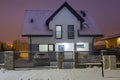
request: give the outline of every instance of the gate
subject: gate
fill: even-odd
[[[47,68],[45,67],[49,68],[54,67],[54,68],[58,66],[57,65],[56,52],[45,52],[33,51],[25,52],[19,51],[21,52],[17,51],[13,54],[15,54],[14,56],[15,60],[15,63],[14,61],[15,65],[15,68],[27,68],[40,67],[38,68],[42,67],[40,68]]]
[[[28,68],[33,67],[33,62],[28,60],[28,56],[29,52],[23,51],[15,51],[14,54],[14,67],[17,68]]]
[[[99,55],[94,55],[94,53],[90,51],[79,51],[81,52],[76,52],[75,55],[75,68],[85,68],[95,66],[101,66],[101,56]]]
[[[63,54],[63,68],[66,69],[70,69],[74,67],[74,55],[73,51],[65,51]]]

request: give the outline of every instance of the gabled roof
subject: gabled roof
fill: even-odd
[[[86,36],[84,37],[89,36],[89,37],[92,36],[102,36],[102,34],[99,28],[100,27],[97,27],[94,21],[95,20],[92,20],[91,16],[88,16],[90,15],[86,12],[85,11],[83,16],[83,11],[81,14],[81,11],[76,11],[65,2],[60,8],[55,11],[51,10],[27,10],[25,13],[25,18],[23,28],[22,36],[48,36],[46,37],[51,36],[53,36],[53,31],[51,30],[49,30],[49,28],[46,24],[46,23],[49,24],[49,23],[58,12],[64,7],[68,8],[73,15],[75,15],[75,16],[81,23],[82,29],[78,30],[78,34],[79,38],[81,36]]]
[[[71,7],[66,1],[62,6],[57,9],[47,20],[46,23],[47,26],[49,26],[49,22],[53,19],[56,14],[65,7],[78,19],[81,23],[84,22],[84,19]]]

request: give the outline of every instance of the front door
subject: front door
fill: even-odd
[[[56,46],[57,46],[56,49],[57,50],[64,53],[62,53],[63,59],[63,68],[69,69],[67,68],[73,68],[73,56],[74,52],[73,54],[74,48],[74,43],[57,43]]]

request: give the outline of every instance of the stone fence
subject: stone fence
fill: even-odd
[[[100,60],[100,62],[99,62],[98,57],[94,56],[95,55],[91,56],[88,56],[88,57],[84,55],[80,55],[79,52],[75,52],[74,55],[74,61],[73,59],[74,65],[73,63],[74,68],[83,68],[81,66],[95,65],[99,66],[97,65],[102,66],[101,63],[101,61],[103,61],[103,65],[104,69],[116,69],[116,63],[117,65],[116,60],[116,56],[114,55],[102,55],[102,58]],[[14,70],[14,64],[15,66],[14,61],[14,51],[6,51],[2,54],[4,54],[4,63],[2,64],[0,64],[0,68],[4,67],[5,68],[9,70]],[[57,59],[58,64],[58,68],[61,69],[63,68],[63,60],[64,58],[62,54],[64,54],[64,52],[60,53],[58,56],[58,61]],[[83,60],[84,56],[86,61],[87,60],[93,61],[95,62],[87,62],[89,63],[84,62],[84,58]],[[79,57],[83,56],[82,57],[82,58]],[[98,62],[96,62],[97,60]]]
[[[4,58],[2,59],[4,59],[4,63],[0,64],[0,68],[4,68],[10,70],[14,70],[14,52],[12,51],[6,51],[3,53],[0,54],[4,54]]]

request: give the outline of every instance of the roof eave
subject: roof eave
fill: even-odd
[[[103,37],[105,35],[99,34],[79,34],[78,37]]]
[[[32,35],[28,34],[30,35],[25,34],[27,35],[22,35],[22,37],[52,37],[54,35],[36,35],[30,34]]]

